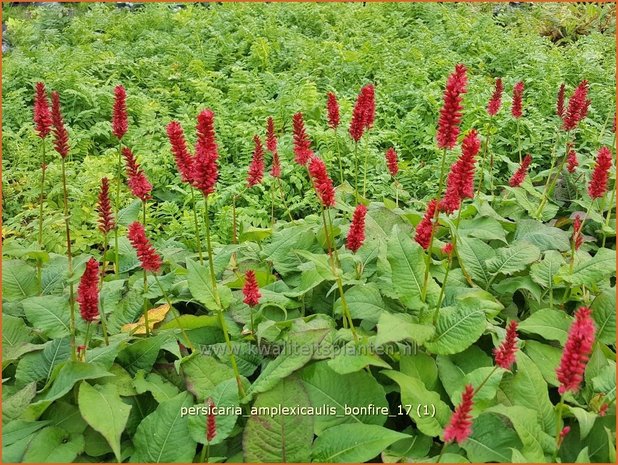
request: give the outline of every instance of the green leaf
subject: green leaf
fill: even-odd
[[[70,433],[83,433],[88,428],[88,424],[81,416],[78,406],[60,399],[52,403],[46,410],[41,417],[42,420],[47,420],[51,426],[55,426],[61,428]]]
[[[576,264],[571,274],[569,266],[564,266],[559,275],[561,279],[573,286],[577,286],[584,285],[589,287],[594,285],[615,275],[616,265],[616,258],[615,251],[604,248],[600,248],[594,257],[585,261],[583,260]]]
[[[435,327],[428,325],[423,325],[412,322],[412,316],[402,313],[394,314],[384,311],[380,316],[375,344],[381,346],[391,342],[397,342],[405,340],[409,340],[421,345],[433,336],[435,332]]]
[[[556,388],[559,384],[557,380],[555,369],[559,364],[562,353],[560,348],[545,344],[532,340],[526,340],[524,347],[525,352],[535,364],[541,373],[546,382]]]
[[[527,219],[522,219],[517,222],[517,228],[514,239],[517,241],[526,241],[538,247],[541,251],[556,250],[563,252],[570,249],[570,238],[568,233],[560,229],[540,222],[535,220]]]
[[[343,375],[359,371],[369,366],[376,366],[389,369],[392,367],[377,355],[360,351],[350,354],[345,350],[348,348],[354,349],[355,347],[353,341],[344,348],[339,355],[332,359],[327,361],[329,367],[339,374]]]
[[[485,330],[486,322],[485,312],[481,308],[476,308],[466,305],[462,305],[456,308],[442,308],[437,323],[435,336],[429,341],[425,343],[425,347],[432,353],[444,355],[449,354],[454,354],[463,351],[477,340]]]
[[[485,216],[479,216],[474,218],[461,221],[459,225],[459,234],[487,241],[495,240],[500,241],[506,244],[507,242],[504,229],[500,223],[496,219]]]
[[[300,348],[299,352],[288,353],[283,352],[274,360],[270,362],[255,381],[247,393],[248,399],[258,393],[269,391],[282,380],[297,370],[301,368],[313,358],[313,353],[308,346]]]
[[[36,434],[25,453],[23,458],[23,462],[28,463],[69,463],[74,461],[78,454],[82,452],[84,448],[84,439],[82,434],[71,434],[60,428],[54,427],[47,427]]]
[[[578,421],[580,434],[580,438],[583,440],[586,438],[593,427],[596,420],[598,416],[596,413],[588,411],[578,407],[569,407],[570,412],[576,417]]]
[[[280,381],[272,390],[258,395],[253,406],[243,434],[243,444],[244,458],[246,462],[279,462],[283,463],[298,462],[309,462],[313,437],[313,417],[309,415],[287,413],[273,414],[267,409],[309,407],[309,398],[300,381],[295,376]]]
[[[32,382],[8,397],[3,390],[2,411],[2,418],[3,424],[11,420],[19,418],[29,405],[35,396],[36,394],[36,383]]]
[[[343,375],[336,372],[330,368],[327,361],[321,361],[307,366],[299,374],[302,384],[308,395],[312,406],[316,408],[326,405],[336,410],[334,416],[327,412],[315,416],[315,433],[319,435],[328,428],[345,423],[361,423],[383,425],[387,417],[378,412],[358,411],[345,411],[345,406],[354,407],[366,407],[371,404],[379,408],[388,407],[384,389],[367,371],[360,371]]]
[[[511,458],[511,449],[521,450],[522,444],[512,425],[503,416],[492,413],[483,412],[473,420],[472,429],[472,434],[461,446],[466,452],[469,460],[474,463],[496,462],[503,463],[509,463]]]
[[[315,234],[306,226],[293,226],[288,228],[276,231],[272,238],[271,242],[265,246],[263,252],[267,260],[272,262],[278,273],[284,275],[297,270],[298,265],[302,263],[299,257],[293,253],[296,250],[311,250],[315,242]]]
[[[78,381],[85,380],[102,378],[108,376],[114,376],[102,367],[96,364],[73,361],[68,361],[63,365],[50,388],[42,399],[45,401],[53,401],[63,396],[72,389],[72,388]]]
[[[181,367],[185,380],[188,391],[195,395],[198,402],[203,402],[208,394],[213,391],[218,384],[229,379],[234,378],[234,372],[232,368],[217,361],[212,357],[205,356],[196,352],[182,361]]]
[[[3,313],[2,320],[2,345],[3,365],[18,358],[23,354],[22,350],[33,338],[31,330],[21,318]]]
[[[548,387],[540,371],[532,361],[524,353],[518,352],[516,356],[517,362],[517,372],[513,375],[507,375],[502,385],[502,389],[512,405],[524,405],[533,409],[537,412],[537,416],[545,432],[551,434],[555,434],[555,414],[553,406],[549,398]]]
[[[145,339],[139,340],[125,348],[118,354],[118,361],[127,371],[133,375],[140,369],[148,371],[151,369],[158,356],[159,350],[171,336],[170,334],[161,334],[149,337]]]
[[[377,456],[385,449],[397,441],[408,438],[408,435],[376,425],[352,424],[344,424],[329,428],[316,440],[313,449],[313,462],[334,463],[366,462]]]
[[[8,302],[19,301],[30,296],[37,295],[38,287],[35,269],[22,260],[3,260],[2,265],[2,298]]]
[[[433,391],[428,390],[420,379],[415,378],[393,370],[382,371],[382,373],[395,381],[400,387],[402,407],[407,410],[410,405],[409,417],[416,423],[417,427],[422,433],[432,437],[440,435],[450,418],[451,412],[449,408],[441,399],[439,394]],[[435,414],[430,416],[419,415],[419,411],[418,406],[427,406],[431,409],[435,408]]]
[[[535,301],[540,302],[541,300],[542,291],[539,285],[534,282],[528,274],[523,276],[515,276],[504,279],[497,283],[492,285],[492,289],[501,295],[512,295],[519,290],[524,290],[528,291]]]
[[[363,320],[366,322],[377,323],[379,317],[385,307],[383,299],[376,283],[362,283],[353,286],[345,291],[345,299],[353,319]],[[342,315],[342,306],[340,297],[335,303],[333,310],[335,314]]]
[[[545,252],[543,260],[539,263],[532,264],[530,268],[530,276],[534,282],[548,289],[556,287],[554,280],[558,273],[560,268],[565,262],[564,258],[561,253],[553,250]]]
[[[402,373],[422,381],[427,389],[431,391],[436,390],[438,381],[438,369],[434,358],[422,352],[418,351],[416,353],[409,355],[402,355],[400,358],[399,366]]]
[[[421,297],[424,283],[425,265],[425,253],[421,246],[411,239],[409,235],[403,232],[396,226],[387,244],[387,257],[392,273],[392,283],[399,298],[403,304],[412,309],[417,308],[423,303]],[[432,279],[428,279],[427,302],[431,304],[435,304],[440,291],[439,285]]]
[[[216,293],[213,287],[209,270],[205,265],[201,265],[187,257],[186,261],[188,272],[188,281],[189,289],[194,298],[204,305],[210,310],[217,311],[225,310],[231,304],[233,297],[230,289],[220,284],[216,285]]]
[[[616,288],[609,288],[604,290],[601,294],[597,295],[591,306],[592,312],[592,316],[596,324],[597,331],[595,336],[598,341],[608,345],[615,344],[616,340]]]
[[[79,408],[82,416],[92,428],[101,434],[107,440],[119,462],[121,461],[120,439],[126,425],[131,407],[123,402],[120,397],[116,386],[112,384],[97,385],[93,386],[84,381],[79,388],[78,401]]]
[[[519,324],[519,330],[525,333],[537,334],[548,340],[554,340],[559,341],[563,346],[566,341],[569,328],[573,319],[563,311],[548,309],[542,309],[537,311]]]
[[[465,270],[475,282],[485,289],[488,286],[491,279],[491,275],[487,269],[486,262],[495,257],[495,253],[494,249],[482,241],[478,239],[462,236],[458,238],[457,247],[457,252],[460,263]]]
[[[192,462],[196,451],[196,442],[190,437],[187,416],[181,416],[182,407],[190,407],[192,402],[191,396],[184,391],[173,398],[161,403],[154,412],[145,417],[138,427],[133,440],[135,448],[130,461],[135,462],[163,463],[170,462]]]
[[[178,388],[173,384],[162,377],[162,376],[155,372],[146,374],[142,369],[136,373],[133,383],[138,394],[142,394],[146,392],[150,392],[158,403],[160,403],[175,397],[179,392]]]
[[[45,385],[50,378],[53,370],[60,363],[70,358],[70,346],[68,337],[61,339],[55,339],[44,344],[44,350],[39,352],[26,354],[19,362],[15,376],[17,384],[24,385],[33,381],[44,381]]]
[[[26,317],[33,327],[47,337],[52,339],[64,337],[70,335],[70,315],[68,302],[66,298],[62,296],[38,296],[25,299],[22,303]]]
[[[611,363],[603,369],[600,374],[593,378],[592,379],[593,388],[595,392],[603,393],[605,396],[605,401],[609,403],[613,402],[616,398],[616,367],[615,363]]]
[[[509,247],[497,249],[494,257],[486,261],[486,268],[489,273],[496,274],[510,275],[516,272],[524,270],[529,264],[537,261],[540,257],[540,250],[535,246],[526,242],[517,242]]]
[[[18,463],[23,462],[23,457],[27,449],[38,431],[42,428],[48,425],[49,421],[36,421],[36,422],[21,420],[16,420],[10,422],[3,426],[2,433],[2,459],[3,463]]]

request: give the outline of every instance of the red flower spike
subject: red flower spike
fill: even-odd
[[[598,152],[596,162],[590,181],[588,188],[589,196],[593,199],[599,198],[604,196],[607,190],[609,171],[612,165],[612,153],[608,147],[601,147]]]
[[[600,417],[604,417],[607,413],[608,407],[609,409],[609,404],[607,403],[603,403],[600,407],[598,413]]]
[[[355,142],[359,141],[366,130],[372,127],[375,117],[375,88],[371,83],[361,88],[355,104],[349,129],[350,136]]]
[[[215,437],[217,433],[216,428],[215,405],[211,398],[208,398],[206,402],[208,408],[206,428],[206,439],[209,444]]]
[[[259,136],[255,135],[253,139],[254,143],[254,150],[251,163],[250,163],[248,171],[247,184],[248,187],[252,187],[258,184],[262,181],[264,173],[264,150]]]
[[[313,156],[313,153],[311,149],[311,143],[305,129],[302,113],[298,112],[293,117],[293,130],[294,148],[295,160],[299,165],[305,166]]]
[[[78,302],[82,319],[87,322],[93,322],[99,315],[99,267],[99,262],[93,258],[91,258],[86,264],[85,270],[80,280],[76,300]]]
[[[274,121],[272,117],[268,117],[267,121],[266,144],[267,150],[273,153],[277,151],[277,140],[275,132],[275,128]]]
[[[395,177],[398,173],[399,169],[398,162],[398,158],[397,154],[393,148],[389,148],[385,155],[387,167],[392,177]]]
[[[52,99],[52,107],[51,114],[53,126],[54,144],[55,150],[60,154],[62,158],[66,158],[69,152],[69,146],[68,131],[66,130],[61,112],[59,96],[58,92],[55,91],[51,93]]]
[[[36,85],[36,90],[35,94],[33,118],[38,137],[44,139],[51,131],[53,123],[51,113],[44,83],[39,81]]]
[[[422,248],[426,250],[430,247],[433,230],[433,222],[437,206],[437,201],[433,199],[428,203],[426,211],[422,219],[416,227],[415,236],[415,240]]]
[[[363,97],[364,103],[364,112],[363,125],[366,130],[368,130],[373,126],[375,119],[375,88],[372,84],[368,84],[362,88],[361,93],[365,96]]]
[[[361,247],[365,239],[365,218],[367,211],[367,207],[362,204],[358,204],[354,212],[351,225],[348,232],[346,244],[346,248],[350,250],[354,253]]]
[[[98,204],[97,208],[99,215],[98,223],[100,231],[104,234],[106,234],[115,228],[115,222],[113,217],[111,204],[109,196],[109,179],[105,177],[101,179],[101,185],[98,197]]]
[[[583,237],[581,233],[583,228],[583,222],[578,214],[574,217],[573,227],[572,240],[573,246],[575,250],[579,250],[579,249],[583,243]]]
[[[183,129],[180,123],[176,121],[173,121],[168,124],[166,129],[172,152],[174,156],[177,168],[183,182],[192,183],[193,177],[193,157],[188,148],[187,145]]]
[[[457,64],[455,70],[448,78],[443,97],[443,105],[440,111],[440,115],[438,123],[437,138],[438,147],[443,148],[452,149],[456,144],[460,129],[459,124],[461,123],[463,106],[462,105],[463,100],[462,95],[467,92],[467,82],[466,67],[462,64]]]
[[[134,222],[129,226],[127,236],[133,247],[136,250],[137,256],[141,263],[142,269],[155,273],[159,271],[162,265],[162,262],[160,257],[146,236],[144,228],[142,224],[138,222]]]
[[[458,444],[462,443],[471,435],[472,431],[471,427],[472,423],[471,411],[473,406],[474,389],[472,385],[467,384],[463,393],[461,402],[455,409],[448,424],[445,428],[444,433],[444,441],[447,443],[455,440]]]
[[[532,158],[530,154],[527,154],[522,161],[522,162],[518,168],[512,176],[509,181],[509,185],[512,187],[516,187],[520,186],[526,177],[528,173],[528,169],[532,161]]]
[[[575,319],[570,328],[559,366],[556,371],[557,377],[560,384],[558,392],[563,395],[566,391],[577,392],[583,379],[583,375],[593,346],[595,335],[595,327],[594,322],[591,316],[591,309],[587,307],[581,307],[575,314]]]
[[[121,85],[117,85],[114,90],[115,98],[113,109],[112,122],[112,132],[120,141],[126,133],[128,128],[128,120],[126,104],[126,93],[125,88]]]
[[[570,147],[569,146],[569,151],[567,157],[567,171],[570,173],[574,173],[576,169],[579,164],[576,152]]]
[[[314,155],[309,163],[309,172],[313,182],[316,192],[324,207],[328,208],[335,205],[335,192],[332,181],[328,175],[326,167],[323,161],[318,157]]]
[[[446,243],[441,249],[442,253],[446,255],[451,255],[451,254],[453,250],[453,245],[450,241],[449,243]]]
[[[565,112],[563,120],[563,129],[566,131],[570,131],[576,128],[580,121],[586,117],[591,101],[587,99],[588,89],[588,82],[584,79],[574,91],[569,101],[568,106]]]
[[[474,174],[476,159],[481,144],[476,130],[471,130],[466,136],[462,143],[462,152],[460,157],[451,167],[447,180],[447,185],[445,195],[439,206],[441,210],[451,214],[459,208],[463,199],[474,197]]]
[[[245,283],[243,287],[243,292],[244,298],[243,302],[251,307],[258,305],[261,297],[261,295],[255,273],[253,270],[248,270],[245,275]]]
[[[514,87],[512,100],[511,113],[514,118],[519,118],[522,116],[523,104],[524,81],[519,81]]]
[[[197,118],[197,133],[196,154],[194,160],[194,179],[193,184],[197,188],[206,196],[214,192],[215,185],[218,178],[218,167],[217,163],[218,157],[218,151],[215,139],[214,120],[214,113],[209,108],[201,112]]]
[[[137,162],[133,153],[128,147],[123,147],[122,153],[126,163],[127,183],[133,195],[144,202],[152,198],[151,196],[152,186],[140,166]]]
[[[327,96],[327,104],[328,124],[330,128],[335,129],[337,128],[340,122],[340,116],[339,105],[336,96],[333,92],[329,92]]]
[[[564,119],[565,115],[565,85],[563,82],[560,86],[557,97],[556,110],[557,115],[562,119]]]
[[[515,355],[517,351],[517,321],[511,321],[508,325],[505,338],[498,348],[494,348],[493,352],[496,365],[506,370],[509,370],[515,361]]]
[[[487,108],[487,113],[491,116],[495,116],[498,112],[501,106],[502,95],[504,88],[501,78],[497,78],[495,82],[495,88],[491,98],[488,103]]]

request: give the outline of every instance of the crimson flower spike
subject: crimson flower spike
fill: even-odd
[[[271,152],[272,156],[271,170],[270,173],[274,178],[280,178],[281,174],[281,168],[280,161],[277,148],[277,140],[275,130],[275,126],[273,118],[269,117],[267,121],[266,141],[266,145],[267,149]]]
[[[452,165],[447,180],[446,192],[444,197],[439,206],[441,210],[450,214],[459,209],[462,200],[466,198],[472,198],[474,194],[474,173],[476,160],[476,156],[480,149],[480,142],[477,130],[471,130],[466,136],[462,142],[462,152],[460,158]]]
[[[374,122],[375,116],[375,87],[371,84],[367,84],[361,88],[355,104],[349,129],[350,135],[354,142],[358,142],[361,138],[365,131],[371,128]]]
[[[434,224],[433,221],[437,206],[437,202],[436,199],[431,199],[428,204],[426,211],[422,219],[416,227],[414,240],[426,250],[430,247]]]
[[[396,152],[392,147],[387,150],[385,155],[387,167],[390,173],[393,178],[397,175],[399,170],[398,161],[398,157]]]
[[[457,64],[454,71],[447,80],[446,86],[443,97],[443,105],[440,111],[440,116],[438,122],[437,139],[438,147],[442,149],[452,149],[456,144],[460,129],[459,124],[461,123],[463,107],[462,103],[463,99],[462,94],[467,93],[467,82],[466,67],[462,64]]]
[[[577,87],[569,100],[568,106],[565,112],[563,120],[563,129],[566,131],[570,131],[576,128],[581,120],[582,120],[586,117],[591,101],[587,99],[588,91],[588,81],[583,80]]]
[[[128,120],[126,104],[126,89],[121,85],[117,85],[114,90],[115,98],[113,109],[112,122],[112,132],[120,141],[126,133],[128,128]]]
[[[313,182],[316,192],[324,207],[328,208],[335,205],[335,192],[332,181],[328,175],[326,167],[323,161],[318,156],[313,156],[309,164],[309,173]]]
[[[245,283],[243,287],[244,303],[251,307],[254,307],[260,303],[261,295],[255,273],[253,270],[248,270],[245,274]]]
[[[361,89],[361,93],[364,94],[364,112],[363,125],[366,130],[368,130],[373,126],[375,119],[375,88],[373,84],[367,84]]]
[[[444,441],[447,443],[452,441],[456,441],[459,444],[463,443],[472,434],[472,418],[471,414],[473,403],[474,389],[472,385],[468,384],[463,392],[461,402],[455,409],[444,431]]]
[[[520,118],[523,113],[523,102],[524,82],[520,81],[515,84],[513,91],[512,104],[511,109],[511,113],[514,118]]]
[[[583,243],[583,234],[582,236],[583,222],[578,214],[574,219],[573,225],[572,242],[574,250],[579,250],[579,249]]]
[[[53,125],[54,145],[55,150],[60,154],[62,158],[67,158],[69,151],[69,145],[68,132],[65,127],[60,107],[60,101],[58,92],[54,91],[52,94],[52,108],[51,113]]]
[[[39,81],[36,85],[33,113],[33,119],[35,124],[35,128],[38,136],[43,139],[51,132],[53,123],[51,113],[44,83]]]
[[[78,302],[82,319],[87,322],[93,322],[99,315],[99,262],[93,258],[89,258],[91,259],[86,263],[86,267],[79,284],[76,301]]]
[[[196,154],[194,160],[194,186],[202,192],[206,196],[214,192],[215,187],[218,177],[218,167],[217,163],[218,157],[218,151],[215,139],[214,120],[214,114],[211,109],[206,109],[199,114],[197,120],[197,133]]]
[[[193,157],[188,148],[185,137],[184,131],[181,125],[178,121],[172,121],[167,126],[166,130],[171,147],[172,152],[174,156],[176,165],[183,182],[192,183],[193,179]]]
[[[575,151],[572,147],[570,143],[568,148],[567,163],[567,171],[570,173],[574,173],[576,169],[579,164],[576,152]]]
[[[333,92],[328,92],[327,97],[327,106],[328,124],[330,128],[335,129],[339,126],[340,120],[340,111],[338,102],[336,96]]]
[[[507,327],[506,336],[504,340],[499,347],[495,348],[493,352],[496,365],[506,370],[510,370],[511,366],[515,363],[515,357],[517,350],[517,321],[512,320]]]
[[[350,250],[354,253],[361,247],[365,239],[365,219],[367,211],[367,207],[360,203],[355,209],[350,228],[348,232],[346,243],[346,248]]]
[[[598,152],[595,165],[588,188],[588,194],[593,199],[599,198],[604,196],[607,190],[608,178],[612,163],[612,153],[608,147],[601,147]]]
[[[206,430],[206,439],[209,444],[215,437],[217,433],[216,428],[216,419],[214,409],[215,411],[215,405],[211,398],[209,397],[206,402],[208,408]]]
[[[313,153],[311,149],[311,143],[309,137],[306,132],[302,113],[298,112],[293,117],[293,131],[294,147],[295,161],[302,166],[308,165],[307,164],[313,156]]]
[[[252,187],[258,184],[262,181],[264,172],[264,152],[261,140],[256,134],[253,139],[254,143],[254,150],[251,162],[248,169],[247,186]]]
[[[129,225],[127,236],[130,242],[136,251],[138,259],[140,260],[141,266],[144,270],[156,273],[160,270],[162,263],[161,258],[151,244],[146,235],[143,225],[137,221]]]
[[[101,185],[98,197],[98,203],[97,208],[99,215],[98,223],[100,231],[104,234],[106,234],[113,230],[115,226],[115,222],[113,217],[111,204],[109,196],[109,179],[105,177],[101,179]]]
[[[561,395],[569,391],[576,393],[579,390],[583,377],[587,362],[591,353],[594,341],[596,329],[591,314],[591,309],[587,307],[580,307],[575,314],[575,319],[570,328],[561,358],[560,364],[556,370],[557,378],[560,384],[558,391]]]
[[[502,95],[504,88],[501,78],[497,78],[495,82],[495,88],[491,98],[488,103],[487,108],[487,113],[491,116],[495,116],[498,112],[501,106]]]
[[[565,85],[563,82],[560,86],[557,97],[556,110],[557,115],[562,119],[564,119],[565,115]]]
[[[127,182],[132,194],[144,202],[150,199],[151,197],[152,186],[140,166],[137,162],[133,153],[128,147],[123,147],[122,154],[125,159],[126,164]]]
[[[532,158],[530,154],[527,154],[522,161],[522,162],[518,168],[512,176],[509,181],[509,185],[512,187],[516,187],[520,186],[526,177],[528,173],[528,169],[532,161]]]

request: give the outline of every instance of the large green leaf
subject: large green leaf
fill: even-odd
[[[2,299],[11,302],[21,300],[30,296],[36,295],[38,288],[36,273],[33,267],[32,267],[25,262],[20,260],[3,260],[2,267]]]
[[[309,397],[312,406],[316,408],[326,405],[332,408],[336,411],[334,415],[326,412],[315,416],[315,432],[318,436],[325,430],[333,426],[345,423],[361,423],[383,425],[386,420],[386,416],[374,411],[346,411],[344,406],[359,408],[374,405],[379,408],[387,407],[384,388],[367,371],[359,371],[343,375],[336,372],[330,368],[327,361],[319,361],[304,368],[299,374],[302,383]]]
[[[441,399],[439,394],[433,391],[428,390],[420,379],[415,378],[393,370],[390,370],[381,372],[399,384],[401,395],[401,401],[404,411],[409,411],[410,418],[415,422],[418,429],[424,434],[431,436],[437,436],[442,433],[444,428],[450,419],[451,412],[449,408]],[[423,414],[425,405],[432,414],[427,416]]]
[[[387,258],[391,268],[393,286],[399,298],[408,308],[415,309],[422,305],[422,292],[424,284],[425,267],[425,253],[421,246],[411,239],[409,235],[403,232],[396,226],[387,244]],[[429,304],[436,304],[440,289],[436,282],[432,279],[428,279],[428,283],[426,299]]]
[[[436,329],[432,326],[413,323],[411,316],[403,313],[395,314],[386,311],[381,314],[378,324],[377,336],[374,343],[379,346],[392,342],[397,342],[405,340],[409,340],[421,345],[433,336]]]
[[[485,330],[486,322],[485,312],[480,308],[469,305],[462,305],[455,308],[448,307],[440,309],[440,313],[436,327],[436,332],[433,338],[425,343],[425,347],[431,352],[444,355],[449,354],[454,354],[463,351],[477,340]]]
[[[517,434],[512,425],[503,416],[492,413],[481,413],[478,417],[473,420],[471,436],[460,446],[466,451],[468,459],[474,463],[494,462],[505,463],[509,463],[511,459],[511,449],[519,450],[522,446],[521,442]]]
[[[526,340],[524,347],[524,351],[535,364],[541,373],[546,382],[556,388],[559,384],[557,380],[555,369],[559,364],[562,353],[561,348],[539,342],[532,340]]]
[[[70,345],[68,337],[60,339],[55,339],[46,343],[43,350],[35,353],[26,354],[19,362],[15,376],[16,382],[21,386],[33,381],[43,381],[45,385],[50,378],[53,370],[58,364],[69,359],[70,355]]]
[[[563,344],[566,342],[568,332],[572,319],[563,311],[548,309],[542,309],[537,311],[519,324],[519,330],[525,333],[530,333],[539,335],[548,340],[556,340]]]
[[[545,252],[543,259],[538,263],[531,265],[530,270],[530,276],[535,282],[544,287],[549,289],[555,287],[554,278],[558,273],[561,267],[565,262],[564,258],[561,253],[553,250]]]
[[[301,348],[298,352],[289,353],[283,352],[274,360],[270,362],[255,381],[247,394],[248,398],[258,393],[269,391],[283,379],[302,367],[312,359],[314,353],[306,346]]]
[[[39,331],[48,338],[61,338],[70,334],[70,315],[68,301],[64,296],[38,296],[25,299],[22,303],[24,308],[24,312],[28,320],[37,331]]]
[[[138,370],[150,370],[157,358],[160,350],[163,345],[171,336],[170,334],[161,334],[147,338],[135,342],[122,350],[118,355],[118,362],[130,373],[134,375]]]
[[[50,423],[47,421],[34,421],[16,420],[10,422],[3,426],[2,433],[2,459],[3,463],[18,463],[23,461],[23,457],[27,449],[39,430]]]
[[[616,343],[616,288],[607,288],[594,299],[591,306],[593,318],[596,324],[596,339],[601,342],[608,345]]]
[[[131,407],[123,402],[119,396],[117,387],[113,384],[105,384],[92,386],[84,381],[79,388],[78,401],[79,408],[82,416],[92,428],[98,432],[107,440],[119,463],[121,459],[120,439],[126,425]]]
[[[159,374],[155,372],[149,373],[145,373],[142,369],[136,373],[133,383],[137,394],[142,394],[146,392],[150,392],[156,401],[160,403],[175,397],[180,392],[177,386],[168,381]]]
[[[188,281],[189,289],[194,298],[204,305],[210,310],[220,311],[226,309],[231,304],[233,296],[229,288],[220,284],[216,284],[216,290],[213,286],[210,273],[207,266],[199,264],[191,259],[187,258],[186,262],[188,271]]]
[[[155,411],[144,418],[138,427],[133,440],[135,449],[131,458],[131,462],[163,463],[168,462],[192,462],[196,451],[196,443],[189,434],[188,417],[181,415],[182,408],[189,408],[192,404],[191,396],[184,392],[171,399],[161,403]]]
[[[2,319],[2,351],[3,365],[10,361],[15,360],[23,354],[23,351],[27,344],[32,341],[33,337],[31,330],[21,318],[11,315],[3,314]]]
[[[186,384],[188,391],[195,395],[196,399],[200,402],[204,401],[207,395],[220,383],[229,379],[234,378],[234,372],[232,368],[215,360],[213,357],[209,357],[198,353],[195,353],[183,360],[181,365]]]
[[[272,262],[278,273],[284,275],[297,270],[298,265],[302,263],[300,257],[293,253],[296,250],[311,250],[312,246],[315,242],[315,234],[306,226],[299,225],[276,231],[270,243],[264,247],[263,251],[267,260]]]
[[[494,257],[486,261],[486,268],[489,273],[496,274],[510,275],[516,272],[524,270],[529,264],[538,260],[540,256],[540,250],[535,246],[524,241],[515,243],[509,247],[498,249]]]
[[[84,437],[80,434],[71,434],[60,428],[56,427],[48,427],[39,431],[29,444],[22,459],[23,463],[69,463],[74,461],[78,454],[82,452],[84,448]]]
[[[527,219],[522,219],[517,222],[517,229],[515,233],[515,240],[520,241],[526,241],[536,246],[543,251],[551,250],[566,251],[570,249],[570,238],[568,233],[560,229],[540,222],[535,220]]]
[[[468,236],[487,241],[496,240],[507,244],[505,231],[501,224],[496,219],[486,216],[479,216],[474,218],[461,221],[459,225],[459,233],[462,235]]]
[[[280,381],[272,390],[258,395],[252,408],[243,436],[243,447],[245,462],[267,462],[274,463],[309,462],[313,437],[313,417],[298,411],[294,412],[290,411],[283,412],[283,408],[292,409],[308,408],[310,405],[308,396],[300,381],[295,376]],[[281,409],[278,414],[271,409]]]
[[[572,286],[578,286],[580,285],[591,286],[601,281],[606,280],[615,275],[616,267],[616,252],[605,248],[600,248],[593,258],[579,260],[571,272],[569,266],[564,266],[561,271],[559,277]]]
[[[377,323],[378,319],[385,308],[384,302],[376,283],[362,283],[353,286],[345,291],[345,299],[353,319],[363,320],[365,322]],[[340,297],[335,303],[333,310],[335,314],[341,314],[343,310]]]
[[[479,239],[471,238],[464,236],[460,236],[457,242],[457,252],[461,265],[475,282],[484,288],[488,286],[491,279],[491,275],[487,269],[486,262],[495,257],[495,252],[493,248]]]
[[[325,463],[359,463],[366,462],[379,455],[382,451],[395,442],[409,437],[408,435],[379,426],[360,424],[346,424],[334,426],[326,430],[315,442],[313,449],[313,461]]]
[[[73,361],[68,361],[63,365],[50,388],[43,397],[43,401],[52,401],[61,397],[71,390],[78,381],[90,379],[96,379],[113,375],[100,366],[96,364]]]

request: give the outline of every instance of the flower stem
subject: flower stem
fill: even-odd
[[[114,212],[114,217],[116,220],[116,224],[114,230],[115,260],[115,273],[118,277],[120,273],[119,264],[119,232],[118,215],[120,207],[120,194],[122,179],[122,143],[119,139],[118,151],[117,166],[117,175],[116,192],[116,196],[114,204],[115,211]]]
[[[108,250],[108,235],[105,231],[104,236],[103,253],[102,258],[103,264],[101,270],[100,277],[99,286],[102,292],[104,275],[107,267],[107,261],[105,257]],[[103,294],[101,291],[101,309],[100,313],[102,329],[105,345],[109,345],[109,341],[107,327],[107,322],[103,302],[104,304],[104,299]]]
[[[567,132],[566,143],[566,148],[564,156],[562,160],[552,181],[547,185],[547,189],[544,190],[539,206],[535,214],[535,217],[539,218],[542,213],[543,209],[557,182],[568,157],[569,147],[569,132]],[[551,178],[551,171],[549,175]]]
[[[487,382],[493,375],[497,370],[500,367],[496,365],[493,369],[474,391],[473,396],[476,396]]]
[[[62,157],[62,177],[63,191],[64,213],[64,218],[66,235],[68,267],[69,289],[70,326],[70,343],[73,361],[77,360],[75,333],[75,302],[73,278],[73,269],[71,245],[70,226],[68,207],[68,191],[67,191],[65,159]]]
[[[223,313],[223,308],[218,291],[215,272],[210,233],[210,222],[208,212],[208,195],[204,193],[204,211],[209,267],[213,294],[218,308],[216,311],[218,315],[218,319],[221,327],[230,356],[230,361],[235,374],[238,387],[239,399],[244,398],[245,394],[233,349],[229,335],[227,325]]]
[[[366,145],[365,150],[364,164],[363,177],[363,197],[366,198],[367,175],[368,165],[368,152],[369,152],[368,148],[368,144],[364,144]]]
[[[203,265],[203,258],[201,240],[198,221],[197,208],[194,190],[193,186],[190,186],[191,198],[192,202],[192,206],[194,221],[195,234],[197,242],[199,260],[201,265]]]
[[[564,404],[564,394],[561,394],[560,400],[556,408],[556,433],[555,435],[556,447],[554,451],[552,461],[556,462],[558,452],[560,445],[560,433],[562,429],[561,427],[562,421],[562,408]]]
[[[517,123],[516,121],[517,127],[517,132],[518,146],[519,162],[521,165],[522,159],[522,145],[520,127],[520,118],[517,118]]]
[[[344,175],[341,156],[339,140],[337,129],[336,126],[333,131],[334,133],[335,142],[336,148],[336,156],[338,160],[339,167],[340,173],[340,184],[343,184],[344,179]]]
[[[357,204],[359,202],[358,187],[358,142],[355,142],[354,149],[355,170],[355,177],[354,175],[355,181],[355,185],[354,183],[355,188],[356,202]]]
[[[149,310],[148,300],[146,296],[148,291],[147,272],[144,268],[143,270],[143,286],[144,312],[145,330],[147,338],[150,334],[149,321],[148,309]],[[146,201],[142,202],[143,210],[143,221],[144,229],[146,229],[147,219],[147,208]]]
[[[292,223],[294,220],[288,206],[287,207],[287,202],[286,202],[282,186],[281,179],[277,178],[279,188],[283,205],[287,212]]]
[[[45,185],[46,163],[46,154],[45,139],[41,137],[41,143],[40,143],[42,155],[41,156],[41,167],[42,173],[40,186],[39,207],[38,239],[38,246],[41,251],[43,248],[43,205],[45,197],[45,190],[44,192]],[[42,294],[42,261],[39,257],[37,260],[37,275],[39,287],[39,293]]]
[[[482,189],[484,177],[484,173],[486,161],[489,150],[489,141],[491,132],[490,129],[491,127],[489,123],[486,127],[487,127],[487,135],[485,139],[484,150],[483,155],[480,166],[480,174],[478,187],[477,192],[477,196],[479,195]],[[493,167],[493,157],[490,166]],[[491,172],[490,175],[491,178]]]
[[[195,351],[194,347],[184,328],[181,324],[179,320],[179,316],[174,313],[174,319],[176,323],[187,343],[187,346],[191,349],[191,353]],[[169,305],[170,309],[174,307],[171,300],[167,293],[164,289],[158,277],[155,273],[152,273],[156,283],[161,291],[166,302]]]
[[[463,208],[463,201],[458,211],[456,226],[452,236],[453,249],[449,255],[448,264],[443,283],[434,315],[434,324],[436,324],[440,311],[441,306],[444,296],[445,290],[447,283],[449,273],[451,268],[453,255],[456,254],[457,246],[457,240],[462,208]]]

